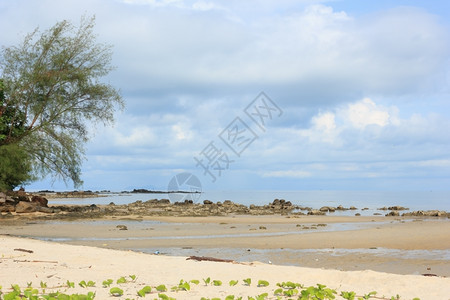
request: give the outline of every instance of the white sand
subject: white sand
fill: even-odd
[[[58,287],[59,291],[69,294],[96,291],[96,299],[114,299],[109,294],[109,288],[102,288],[102,281],[110,278],[116,280],[122,276],[135,275],[139,278],[134,282],[123,284],[112,284],[123,289],[125,293],[118,299],[138,298],[136,292],[147,284],[153,288],[163,283],[169,288],[178,284],[181,279],[188,281],[194,279],[201,280],[199,285],[191,284],[191,291],[169,292],[165,293],[177,299],[194,299],[218,297],[223,299],[228,295],[243,296],[243,300],[250,296],[254,296],[267,292],[272,300],[276,298],[273,294],[277,282],[291,281],[309,286],[319,283],[339,291],[354,291],[361,296],[372,291],[378,291],[377,297],[384,296],[389,299],[398,294],[403,299],[410,299],[417,297],[423,300],[450,300],[450,278],[428,277],[416,275],[398,275],[369,271],[338,271],[285,266],[278,266],[258,263],[245,265],[219,262],[199,262],[188,260],[184,257],[171,257],[89,247],[68,245],[4,236],[0,236],[0,282],[4,293],[9,292],[10,284],[18,284],[23,288],[31,281],[34,287],[38,287],[41,281],[47,283],[47,292],[52,287]],[[204,286],[202,279],[208,277],[223,281],[223,286]],[[87,289],[79,287],[77,283],[83,280],[96,282],[96,287]],[[266,280],[271,284],[267,287],[257,287],[256,282],[261,279]],[[76,283],[75,290],[64,287],[67,279]],[[252,278],[252,283],[250,287],[243,285],[243,278]],[[238,284],[232,288],[227,284],[231,280],[239,280]],[[159,297],[155,291],[146,298],[153,299]],[[32,250],[31,253],[13,250],[18,248]]]

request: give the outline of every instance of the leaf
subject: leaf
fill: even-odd
[[[190,282],[196,285],[200,284],[199,283],[199,280],[191,280]]]
[[[123,277],[121,277],[118,279],[117,279],[116,283],[119,284],[125,283],[128,281],[124,278],[126,277],[121,276]]]
[[[274,291],[274,295],[282,295],[283,291],[283,289],[281,288],[279,288]]]
[[[269,282],[265,280],[259,280],[258,283],[258,287],[265,287],[269,286]]]
[[[110,286],[113,282],[113,281],[112,279],[108,279],[102,282],[103,287],[105,287],[105,288]]]
[[[79,281],[79,286],[83,287],[84,288],[88,287],[87,286],[87,284],[84,280],[80,282]]]
[[[145,297],[145,295],[151,293],[151,288],[150,286],[146,286],[144,287],[140,290],[137,292],[140,297]]]
[[[248,278],[243,280],[246,285],[250,286],[251,284],[251,278]]]
[[[169,300],[169,297],[167,295],[163,294],[158,294],[158,297],[164,300]]]
[[[124,295],[123,294],[123,290],[118,287],[114,287],[110,289],[110,293],[112,296],[116,296],[116,297]]]
[[[209,276],[208,278],[204,279],[203,280],[206,286],[207,285],[209,284],[211,280]]]
[[[136,275],[130,275],[128,276],[132,279],[133,283],[136,279],[137,278]]]
[[[231,280],[229,283],[230,286],[235,286],[238,282],[238,280]]]
[[[222,281],[218,280],[213,280],[213,285],[216,286],[221,286],[222,285]]]
[[[90,287],[95,287],[95,282],[92,281],[88,281],[87,286]]]
[[[227,296],[226,296],[225,300],[234,300],[235,298],[235,296],[233,295],[229,295]]]
[[[156,287],[156,290],[159,292],[166,292],[167,290],[166,286],[164,285],[160,285]]]
[[[70,282],[68,279],[66,283],[68,288],[74,288],[75,287],[75,283],[74,282]]]

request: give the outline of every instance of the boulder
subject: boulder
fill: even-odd
[[[310,210],[307,214],[308,215],[325,215],[325,212],[318,210],[312,209],[314,210]]]
[[[399,212],[397,211],[392,211],[387,214],[384,216],[399,216]]]
[[[323,212],[333,212],[337,209],[336,208],[327,206],[324,206],[319,209],[319,210]]]
[[[33,196],[32,195],[31,202],[36,203],[40,206],[43,207],[48,207],[48,201],[45,197],[39,196],[35,196],[37,195]]]
[[[13,212],[15,211],[15,207],[12,205],[0,205],[0,213],[3,212]]]
[[[407,208],[400,206],[391,206],[393,207],[388,207],[388,210],[393,210],[397,211],[402,210],[409,210],[409,208]]]
[[[15,209],[16,213],[27,213],[36,212],[38,207],[38,204],[34,202],[31,202],[21,201],[16,205]]]
[[[204,199],[203,204],[208,205],[214,204],[213,203],[213,202],[209,200],[205,200]]]

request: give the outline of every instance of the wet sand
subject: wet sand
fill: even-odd
[[[257,260],[268,263],[343,270],[372,270],[402,274],[435,274],[439,276],[450,276],[450,261],[445,255],[440,258],[440,253],[447,254],[450,249],[450,223],[447,219],[425,218],[304,216],[303,216],[277,216],[166,217],[144,217],[130,216],[126,218],[112,217],[95,220],[69,221],[37,221],[23,219],[1,220],[0,234],[6,234],[50,240],[75,245],[83,245],[114,249],[126,250],[130,249],[152,253],[156,251],[178,256],[205,255],[240,261],[250,261]],[[126,226],[127,230],[120,230],[119,225]]]

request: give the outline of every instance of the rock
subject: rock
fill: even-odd
[[[259,226],[259,229],[261,230],[265,230],[268,229],[264,226]]]
[[[256,205],[252,204],[250,204],[249,209],[256,209]]]
[[[37,209],[37,211],[44,213],[54,213],[54,210],[53,209],[48,207],[44,207],[38,206]]]
[[[319,210],[323,212],[333,212],[337,209],[336,208],[327,206],[324,206],[319,209]]]
[[[380,213],[375,213],[372,215],[378,215],[376,216],[381,215],[383,214]]]
[[[213,203],[213,202],[209,200],[205,200],[204,199],[203,204],[208,205],[214,204]]]
[[[0,212],[13,212],[15,211],[15,207],[12,205],[0,205]]]
[[[361,214],[360,213],[356,213],[355,216],[361,216]]]
[[[159,204],[170,204],[170,200],[168,199],[161,199],[160,201],[159,199]]]
[[[336,210],[341,211],[347,210],[349,209],[345,208],[341,205],[339,205],[336,209]]]
[[[35,196],[37,195],[33,196],[32,195],[31,202],[36,203],[40,206],[43,207],[48,207],[48,201],[45,197],[39,196]]]
[[[116,228],[118,228],[120,230],[128,230],[127,226],[123,225],[117,225]]]
[[[397,211],[402,210],[409,210],[409,208],[407,208],[400,206],[391,206],[393,207],[388,207],[388,210],[393,210]]]
[[[2,192],[0,192],[0,206],[1,204],[1,203],[5,203],[6,201],[6,194]]]
[[[349,206],[351,207],[348,209],[353,210],[357,210],[357,208],[353,206]]]
[[[310,211],[306,214],[309,215],[325,215],[326,213],[322,211],[314,209]]]
[[[444,216],[450,217],[450,213],[449,213],[445,211],[434,210],[430,210],[428,211],[416,211],[402,214],[402,216],[418,216],[437,217],[446,217]]]
[[[223,205],[233,205],[234,203],[230,200],[225,200],[223,203]]]
[[[15,209],[16,213],[27,213],[36,212],[37,210],[38,204],[34,202],[29,202],[21,201],[16,205]]]
[[[384,216],[399,216],[399,212],[397,211],[392,211],[387,214]]]

